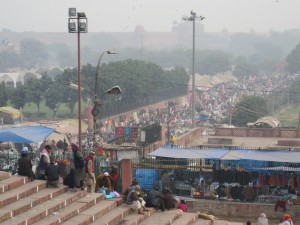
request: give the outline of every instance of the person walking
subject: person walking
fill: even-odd
[[[95,153],[92,149],[89,154],[86,158],[86,162],[85,167],[86,178],[87,192],[92,193],[96,192],[95,191],[95,183],[96,183],[94,171],[94,157]]]
[[[25,176],[27,176],[30,182],[34,180],[34,172],[32,170],[32,163],[28,156],[28,148],[24,146],[21,152],[21,158],[19,158],[18,163],[18,175]]]
[[[84,159],[82,154],[80,150],[79,149],[78,145],[74,143],[71,143],[71,148],[73,152],[74,161],[75,173],[74,178],[75,176],[75,184],[77,188],[80,188],[82,185],[83,187],[84,169]]]
[[[256,225],[268,225],[268,220],[265,213],[261,213],[259,217],[258,218]]]

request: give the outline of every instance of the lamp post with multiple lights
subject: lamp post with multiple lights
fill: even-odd
[[[197,16],[195,12],[191,11],[191,16],[187,17],[183,17],[183,20],[190,21],[194,22],[193,23],[193,49],[192,70],[192,126],[194,129],[195,125],[195,22],[197,19],[201,21],[206,17],[201,16]]]
[[[80,34],[82,33],[86,33],[88,32],[87,25],[87,18],[84,12],[78,12],[77,13],[76,8],[69,8],[68,29],[69,33],[77,33],[78,41],[78,86],[77,91],[78,99],[78,138],[79,150],[82,151],[82,138],[81,119],[81,76],[80,51]]]

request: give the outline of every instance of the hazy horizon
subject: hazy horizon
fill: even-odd
[[[248,32],[252,30],[259,33],[266,33],[272,30],[281,31],[300,28],[298,12],[300,5],[300,0],[184,0],[96,0],[62,0],[0,0],[1,5],[0,12],[0,31],[7,29],[18,32],[68,32],[67,28],[68,18],[68,8],[72,7],[76,7],[78,12],[85,12],[88,19],[88,28],[89,32],[129,32],[134,31],[136,25],[142,25],[146,31],[150,31],[167,32],[171,31],[174,20],[178,23],[182,22],[182,16],[185,15],[189,16],[191,10],[195,11],[197,15],[206,17],[203,21],[205,32],[220,32],[225,28],[230,32]]]

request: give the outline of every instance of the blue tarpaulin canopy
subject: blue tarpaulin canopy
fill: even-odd
[[[198,158],[199,159],[208,159],[231,160],[247,160],[266,161],[281,162],[300,163],[300,152],[294,151],[267,151],[247,150],[243,149],[231,150],[215,148],[209,149],[182,148],[170,147],[165,147],[163,148],[159,148],[153,152],[149,153],[148,156],[161,157],[179,158],[194,159]]]
[[[4,128],[0,129],[0,142],[4,142],[23,143],[37,143],[47,138],[50,134],[54,132],[54,129],[43,126],[24,126],[22,127],[18,127]]]

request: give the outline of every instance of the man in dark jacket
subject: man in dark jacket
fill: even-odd
[[[83,156],[80,150],[79,149],[78,145],[74,143],[71,143],[71,147],[73,152],[74,159],[75,173],[75,184],[77,188],[80,188],[82,186],[81,183],[82,181],[83,183],[84,175],[84,169],[85,165]]]
[[[75,170],[76,169],[72,168],[71,167],[70,172],[65,178],[63,184],[67,186],[72,189],[74,189],[76,187],[75,184]]]
[[[47,185],[51,187],[59,187],[59,168],[57,164],[53,158],[50,159],[50,164],[46,167],[45,171],[45,175],[47,179]]]
[[[34,180],[34,174],[32,170],[32,163],[28,156],[28,149],[27,147],[23,147],[21,154],[21,158],[18,161],[18,175],[27,176],[31,182],[32,181]]]
[[[163,200],[165,205],[165,209],[168,210],[173,209],[178,207],[179,203],[179,201],[175,198],[170,189],[165,189],[164,191],[164,195]]]
[[[165,207],[163,199],[163,194],[159,191],[159,187],[156,187],[150,191],[147,195],[146,202],[146,206],[149,207],[153,207],[157,209],[161,209],[161,211],[165,211]]]

